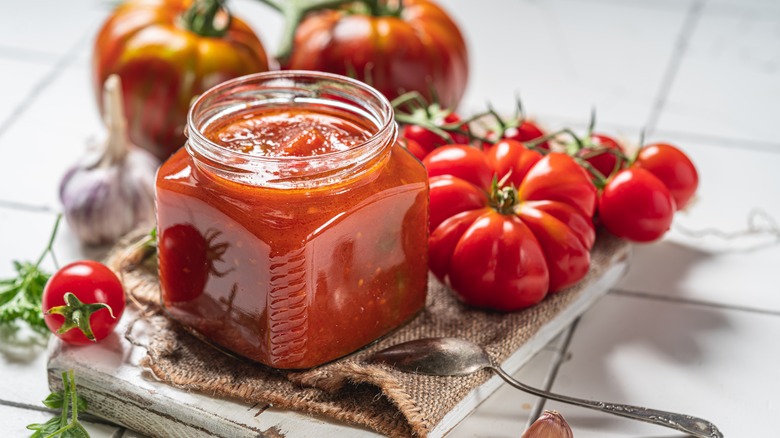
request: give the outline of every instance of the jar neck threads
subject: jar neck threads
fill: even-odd
[[[358,81],[338,75],[305,71],[285,71],[254,74],[225,82],[205,92],[189,109],[186,148],[197,164],[219,177],[244,184],[275,188],[312,188],[338,184],[360,175],[387,156],[396,139],[397,130],[392,107],[385,97],[374,89]],[[311,108],[321,108],[359,120],[369,127],[370,138],[348,149],[309,156],[265,156],[246,153],[217,144],[205,134],[210,126],[238,115],[280,108],[293,110]]]

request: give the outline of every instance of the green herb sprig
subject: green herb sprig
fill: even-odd
[[[78,413],[87,409],[87,401],[76,392],[76,384],[73,369],[62,373],[63,386],[63,390],[51,393],[43,402],[44,405],[52,409],[61,409],[61,413],[44,423],[29,424],[26,428],[34,431],[30,438],[89,438],[89,434],[80,422],[78,418]]]
[[[14,268],[17,274],[14,278],[0,280],[0,326],[12,327],[19,321],[24,321],[37,332],[43,335],[49,333],[41,311],[43,291],[50,275],[39,267],[48,253],[57,263],[52,250],[53,242],[62,216],[58,215],[47,246],[44,251],[35,263],[14,261]]]

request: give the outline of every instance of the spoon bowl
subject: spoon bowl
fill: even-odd
[[[553,393],[528,386],[516,380],[494,363],[487,352],[479,345],[470,341],[456,338],[427,338],[402,343],[377,352],[369,357],[368,362],[385,364],[404,372],[437,376],[461,376],[468,375],[483,369],[490,369],[512,386],[525,392],[544,398],[601,411],[606,413],[655,424],[684,432],[700,438],[723,438],[722,434],[714,424],[703,419],[687,415],[623,404],[586,400]]]

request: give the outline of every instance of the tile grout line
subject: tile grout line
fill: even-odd
[[[732,137],[724,137],[699,133],[682,131],[668,130],[660,130],[653,132],[654,137],[664,135],[673,136],[677,136],[695,141],[699,140],[716,144],[718,146],[724,147],[732,149],[776,153],[780,153],[780,143],[775,143],[767,141],[743,139]]]
[[[56,410],[41,406],[27,404],[27,403],[9,401],[0,399],[0,406],[5,406],[22,409],[55,414],[58,412]]]
[[[613,288],[607,293],[611,295],[645,299],[656,301],[661,301],[705,307],[716,309],[721,309],[745,312],[770,316],[780,316],[780,311],[760,309],[744,306],[716,303],[693,299],[660,295],[648,292],[625,290],[627,289],[617,289]]]
[[[648,118],[645,124],[645,128],[648,135],[652,135],[655,129],[666,102],[667,97],[670,92],[684,56],[687,50],[688,42],[701,16],[704,4],[703,0],[695,0],[691,5],[688,12],[681,31],[677,39],[677,43],[668,66],[664,75],[657,95]]]
[[[555,353],[552,364],[542,384],[541,389],[549,392],[557,376],[559,370],[565,360],[567,353],[580,319],[578,316],[569,326],[566,330],[562,344]],[[526,431],[530,427],[533,422],[542,415],[547,399],[539,397],[530,414],[529,419],[525,427]]]
[[[19,48],[0,45],[0,59],[8,61],[13,61],[49,65],[49,66],[56,62],[57,56],[56,54],[37,50],[33,50],[19,49]]]
[[[56,213],[56,211],[49,206],[45,205],[36,205],[19,202],[0,200],[0,209],[5,209],[17,211],[23,211],[35,213]]]
[[[46,75],[42,78],[34,85],[32,90],[20,104],[15,107],[13,112],[0,124],[0,136],[1,138],[10,127],[31,105],[54,80],[59,73],[70,65],[77,57],[78,52],[82,45],[89,38],[91,34],[85,34],[58,60],[54,64]]]

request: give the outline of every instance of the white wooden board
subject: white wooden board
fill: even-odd
[[[140,360],[145,354],[145,350],[131,344],[122,336],[129,322],[134,319],[135,308],[130,306],[115,333],[99,344],[81,347],[64,344],[54,337],[49,346],[48,370],[51,387],[61,386],[60,375],[63,370],[71,369],[75,371],[80,392],[90,401],[90,412],[131,429],[152,436],[177,437],[267,437],[306,438],[332,436],[343,438],[381,436],[368,430],[288,411],[278,410],[260,403],[254,405],[236,401],[213,398],[206,394],[187,392],[155,380],[153,376],[138,366]],[[507,359],[502,365],[507,372],[514,373],[618,281],[627,268],[628,260],[622,259],[615,262],[572,303],[539,330],[537,334]],[[471,392],[432,430],[431,437],[443,436],[463,419],[503,383],[496,375]],[[133,329],[133,334],[143,342],[144,332],[150,328],[140,320]]]

